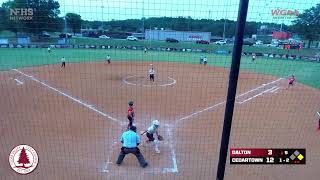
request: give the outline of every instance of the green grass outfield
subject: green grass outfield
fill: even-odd
[[[0,49],[0,71],[9,70],[13,68],[18,68],[36,66],[48,64],[57,64],[63,55],[66,58],[67,62],[101,61],[105,59],[107,54],[111,55],[113,61],[147,61],[154,62],[158,61],[167,62],[176,62],[183,63],[198,64],[201,53],[185,52],[175,52],[149,51],[146,55],[143,51],[137,50],[127,50],[111,49],[107,50],[99,49],[53,49],[52,53],[49,54],[45,48],[41,49],[36,48],[22,49],[6,49]],[[300,61],[284,60],[269,58],[258,57],[255,62],[251,62],[251,57],[247,57],[243,56],[241,60],[241,71],[247,71],[256,73],[273,75],[279,77],[285,77],[292,74],[296,75],[297,81],[312,87],[320,89],[320,63]],[[229,68],[231,63],[231,56],[218,55],[214,54],[205,54],[208,59],[208,65]]]

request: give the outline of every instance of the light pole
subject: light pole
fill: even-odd
[[[145,23],[144,10],[144,0],[142,2],[142,32],[145,33],[144,25]]]
[[[225,13],[224,22],[223,35],[223,39],[225,39],[225,35],[226,25],[227,11],[226,9]]]
[[[102,5],[101,7],[102,11],[102,15],[101,26],[102,31],[103,29],[103,18],[104,20],[103,16],[103,12],[104,6]]]

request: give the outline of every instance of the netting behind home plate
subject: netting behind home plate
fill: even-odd
[[[149,0],[115,1],[47,1],[43,0],[9,1],[4,0],[0,12],[2,18],[0,22],[0,147],[0,179],[209,179],[216,178],[229,77],[239,4],[238,0],[216,1],[155,1]],[[224,179],[317,179],[317,169],[319,165],[318,119],[316,111],[320,111],[319,72],[319,18],[319,4],[315,1],[280,1],[252,0],[249,4],[237,91],[235,101],[229,148],[279,148],[306,149],[306,156],[302,157],[295,153],[290,161],[306,160],[306,165],[231,165],[228,154]],[[133,154],[127,155],[119,167],[116,163],[122,145],[120,138],[128,128],[128,101],[132,101],[135,114],[133,122],[140,138],[140,152],[148,163],[148,167],[142,168]],[[154,120],[160,121],[158,132],[165,139],[157,143],[160,153],[156,152],[154,144],[147,142],[148,137],[139,133],[148,129]],[[292,74],[296,78],[291,85]],[[278,162],[277,157],[269,156]],[[23,176],[18,173],[29,173]],[[149,77],[154,73],[154,79]]]

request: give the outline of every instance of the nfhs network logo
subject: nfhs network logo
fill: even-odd
[[[15,9],[10,9],[10,17],[9,19],[14,21],[15,20],[21,20],[25,21],[28,20],[32,20],[32,18],[34,13],[32,8],[13,8]]]

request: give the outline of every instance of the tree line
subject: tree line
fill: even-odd
[[[81,29],[98,29],[109,32],[142,32],[146,29],[162,28],[181,31],[193,31],[210,32],[214,36],[221,36],[230,37],[234,36],[236,26],[236,22],[231,20],[225,19],[216,20],[208,19],[194,19],[190,17],[156,17],[137,19],[102,21],[94,21],[82,20],[80,15],[73,13],[68,13],[64,16],[61,16],[59,1],[53,0],[11,0],[3,3],[0,9],[0,22],[0,31],[5,30],[9,30],[13,32],[23,32],[37,34],[43,31],[54,32],[63,32],[65,28],[74,33],[79,33]],[[293,21],[293,25],[288,26],[283,24],[281,29],[285,31],[289,31],[297,33],[305,39],[312,41],[320,39],[320,4],[317,5],[298,15],[297,19]],[[280,29],[281,24],[254,22],[247,22],[245,29],[245,36],[249,37],[253,34],[257,34],[257,30],[262,25],[266,25],[269,27],[276,29]],[[11,10],[18,9],[21,16],[22,8],[29,8],[33,9],[31,20],[22,21],[18,19],[12,19],[13,14]]]

